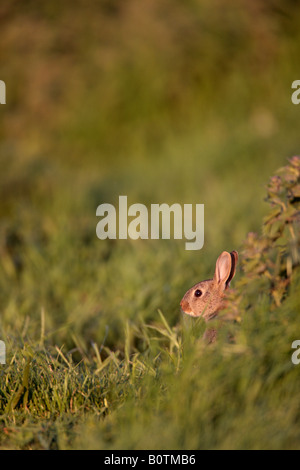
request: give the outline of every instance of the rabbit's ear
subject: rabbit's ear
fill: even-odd
[[[218,258],[216,264],[214,279],[218,284],[222,284],[224,285],[223,289],[225,290],[227,287],[228,280],[230,281],[231,277],[232,265],[232,258],[230,254],[224,250]]]
[[[231,263],[232,261],[231,267],[231,271],[229,276],[226,282],[226,288],[230,286],[230,283],[235,274],[236,270],[236,266],[238,261],[238,254],[235,250],[230,253],[231,257]]]

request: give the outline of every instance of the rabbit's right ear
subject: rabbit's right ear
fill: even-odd
[[[231,271],[229,276],[226,282],[226,288],[230,286],[230,283],[235,274],[236,270],[236,266],[238,261],[238,252],[234,250],[230,253],[231,257]]]
[[[230,254],[224,250],[218,258],[216,264],[214,279],[217,283],[223,285],[223,289],[224,291],[227,287],[228,283],[232,279],[233,275],[231,275],[232,269],[232,258]]]

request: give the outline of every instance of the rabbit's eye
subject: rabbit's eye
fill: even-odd
[[[194,294],[196,297],[200,297],[202,295],[202,291],[199,289],[197,289]]]

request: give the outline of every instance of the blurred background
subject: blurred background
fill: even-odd
[[[0,105],[0,325],[8,331],[40,335],[41,310],[49,340],[72,347],[76,336],[87,349],[93,340],[115,348],[123,341],[123,320],[148,321],[156,319],[158,307],[173,326],[180,318],[179,302],[186,289],[196,282],[213,274],[215,260],[221,251],[238,249],[249,231],[259,231],[267,207],[263,199],[268,178],[293,155],[299,153],[299,108],[291,103],[292,81],[299,79],[300,9],[296,1],[180,0],[118,0],[47,2],[3,0],[0,6],[0,79],[6,82],[6,105]],[[119,195],[128,195],[128,203],[205,204],[205,241],[202,251],[186,251],[182,240],[99,241],[96,236],[96,207],[105,202],[117,205]]]

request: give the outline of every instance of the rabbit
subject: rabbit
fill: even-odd
[[[198,283],[188,290],[185,294],[180,303],[182,311],[187,314],[194,317],[201,317],[207,322],[215,317],[221,309],[222,309],[227,305],[224,296],[226,291],[230,285],[230,283],[235,274],[238,257],[237,251],[233,251],[230,253],[225,251],[217,258],[215,271],[213,279],[205,280]],[[216,338],[216,331],[212,329],[207,329],[204,335],[208,342],[214,342]]]

